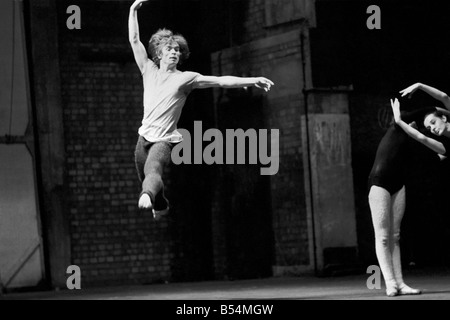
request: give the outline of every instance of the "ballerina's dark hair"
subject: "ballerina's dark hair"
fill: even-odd
[[[437,107],[426,107],[413,111],[402,111],[402,119],[407,123],[416,122],[417,126],[421,129],[426,129],[423,123],[424,119],[430,114],[435,114],[439,112],[436,108]]]

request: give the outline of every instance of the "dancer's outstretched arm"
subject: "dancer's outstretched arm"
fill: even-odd
[[[253,86],[268,92],[274,84],[272,81],[264,77],[247,77],[225,76],[206,76],[202,75],[197,78],[193,88],[208,88],[212,87],[233,88],[239,88]]]
[[[129,41],[131,45],[136,62],[142,73],[144,66],[148,59],[148,55],[146,50],[140,39],[139,30],[138,20],[137,15],[137,10],[141,7],[143,2],[146,2],[150,0],[136,0],[131,6],[130,8],[128,25],[129,29]]]
[[[435,99],[443,103],[445,107],[449,110],[450,110],[450,100],[449,96],[445,93],[437,89],[422,83],[416,83],[401,91],[402,97],[407,96],[411,96],[415,91],[420,90],[424,91]]]
[[[440,142],[434,139],[428,137],[421,133],[417,130],[405,122],[401,119],[400,106],[398,99],[392,100],[391,98],[391,104],[394,115],[394,119],[397,125],[398,125],[411,137],[417,141],[423,144],[432,150],[439,154],[444,155],[446,154],[446,150],[444,145]]]

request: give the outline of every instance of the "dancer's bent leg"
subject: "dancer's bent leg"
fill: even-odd
[[[394,272],[392,256],[391,219],[392,221],[391,202],[391,195],[386,189],[376,186],[372,186],[369,193],[369,201],[374,229],[375,236],[376,254],[386,285],[386,292],[388,296],[393,296],[398,295]]]
[[[145,163],[144,170],[145,177],[142,186],[142,194],[144,197],[148,195],[155,210],[157,209],[161,210],[167,208],[167,201],[164,196],[164,185],[162,177],[165,167],[170,163],[171,147],[169,143],[163,142],[157,142],[152,145],[149,151],[147,159]]]
[[[135,161],[136,169],[139,180],[142,184],[145,178],[144,167],[148,156],[148,152],[152,144],[152,143],[147,141],[141,136],[139,136],[136,146],[135,151]]]
[[[142,191],[139,200],[139,207],[145,209],[150,209],[163,210],[167,209],[168,202],[164,195],[164,185],[162,179],[164,169],[170,162],[171,147],[170,143],[162,142],[153,143],[146,141],[143,137],[139,137],[136,147],[135,156],[136,167],[139,179],[142,183]]]
[[[142,184],[145,178],[145,174],[144,169],[150,149],[153,144],[141,136],[139,136],[136,146],[135,153],[135,163],[138,176],[139,180]],[[140,196],[138,205],[140,209],[151,208],[152,206],[152,202],[151,197],[154,197],[142,192]]]

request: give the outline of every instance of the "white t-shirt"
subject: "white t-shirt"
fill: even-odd
[[[164,141],[173,142],[178,142],[182,141],[182,136],[177,130],[177,124],[187,97],[192,90],[195,79],[201,74],[194,72],[187,71],[165,72],[161,71],[157,65],[152,60],[148,59],[144,66],[142,74],[144,91],[144,112],[142,124],[138,131],[139,135],[143,136],[147,141],[154,142]]]

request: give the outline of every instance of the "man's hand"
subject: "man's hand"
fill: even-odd
[[[272,81],[266,78],[262,77],[257,77],[259,78],[256,78],[255,86],[258,88],[265,90],[267,92],[270,90],[271,86],[275,85],[274,84]]]
[[[132,4],[131,8],[134,9],[140,9],[143,3],[148,1],[150,0],[137,0]]]

